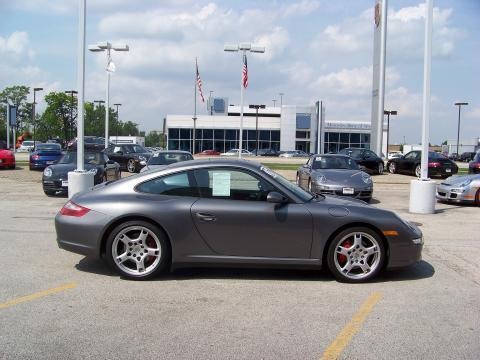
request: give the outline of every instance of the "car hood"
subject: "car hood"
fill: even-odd
[[[67,173],[76,169],[78,164],[74,163],[72,164],[58,164],[49,166],[49,167],[52,171],[52,177],[57,177],[55,176],[62,175],[67,174]],[[103,165],[84,164],[84,169],[88,171],[91,170],[95,168],[103,168]]]
[[[320,169],[312,171],[312,177],[314,178],[324,176],[326,180],[325,184],[348,185],[368,185],[362,180],[362,176],[367,176],[369,175],[360,170],[338,169]]]
[[[452,176],[443,181],[442,184],[447,185],[457,185],[462,183],[467,180],[473,180],[480,179],[480,174],[471,174],[467,175],[460,175]]]

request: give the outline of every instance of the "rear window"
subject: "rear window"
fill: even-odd
[[[58,151],[62,150],[61,149],[61,146],[58,144],[50,143],[46,143],[48,144],[39,144],[36,146],[37,150]]]

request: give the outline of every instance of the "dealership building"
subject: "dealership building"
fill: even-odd
[[[319,121],[319,108],[318,104],[311,106],[286,105],[258,109],[258,118],[255,108],[249,108],[247,103],[244,107],[243,130],[242,142],[244,149],[251,151],[257,148],[257,135],[259,149],[270,148],[283,151],[294,150],[302,150],[306,152],[317,152],[318,139],[323,152],[336,152],[345,147],[353,147],[370,148],[370,122],[342,121]],[[212,149],[223,152],[239,147],[240,106],[229,105],[227,98],[213,98],[206,103],[209,110],[209,115],[197,115],[195,127],[195,153]],[[165,124],[169,150],[184,150],[192,152],[193,130],[193,115],[167,115]]]

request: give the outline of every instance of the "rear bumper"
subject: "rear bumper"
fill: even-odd
[[[15,166],[15,158],[2,158],[4,159],[0,159],[0,168],[10,167]]]
[[[438,168],[430,167],[429,166],[428,171],[429,176],[440,176],[444,177],[453,175],[458,173],[458,168],[453,168],[449,169],[451,170],[450,172],[448,171],[444,168]]]

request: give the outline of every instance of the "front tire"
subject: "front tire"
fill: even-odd
[[[123,277],[134,280],[145,280],[154,277],[165,269],[170,259],[170,253],[166,237],[162,231],[156,226],[148,222],[137,220],[139,221],[130,221],[119,225],[113,229],[108,238],[106,244],[106,258],[109,265]]]
[[[396,164],[393,162],[392,162],[388,165],[388,169],[391,174],[395,174],[397,170],[396,169]]]
[[[134,159],[129,159],[127,162],[127,171],[131,173],[135,173],[136,172],[136,168],[135,161]]]
[[[415,174],[419,179],[421,176],[421,166],[419,163],[415,168]]]
[[[339,233],[330,244],[327,255],[327,262],[329,269],[337,280],[342,282],[359,283],[368,281],[376,277],[383,267],[385,260],[385,251],[382,239],[376,232],[368,228],[362,227],[353,227],[345,230]]]

